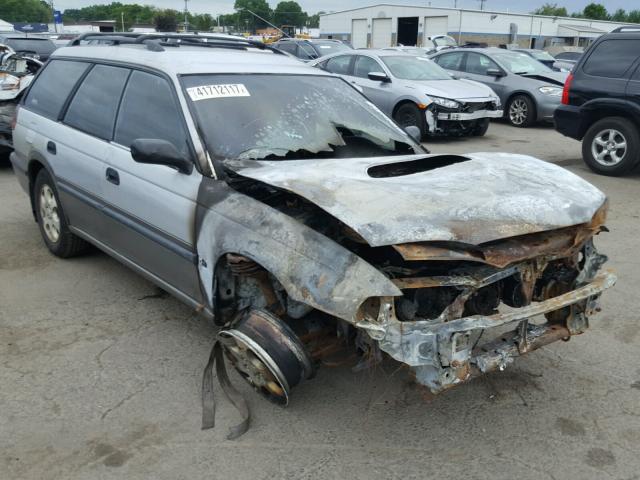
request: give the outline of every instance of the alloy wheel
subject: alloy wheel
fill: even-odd
[[[526,121],[528,114],[528,107],[526,102],[522,99],[515,99],[511,104],[509,108],[509,117],[511,121],[514,125],[522,125]]]
[[[625,157],[627,150],[627,142],[624,136],[620,131],[613,129],[605,129],[597,134],[592,141],[591,149],[594,160],[601,165],[609,167],[619,164]]]
[[[60,218],[58,212],[58,206],[55,195],[50,185],[44,184],[40,190],[39,199],[39,211],[44,231],[49,241],[53,243],[57,243],[60,237],[60,231],[61,227],[60,222]]]

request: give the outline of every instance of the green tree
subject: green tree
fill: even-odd
[[[171,9],[167,9],[158,11],[153,19],[156,29],[161,32],[174,32],[177,30],[178,22],[178,16],[179,12]]]
[[[545,3],[539,8],[533,11],[532,13],[537,15],[558,16],[562,16],[564,17],[569,16],[565,7],[560,7],[555,3]]]
[[[52,21],[52,13],[50,8],[45,1],[38,0],[0,0],[0,18],[11,23],[22,22],[31,22],[46,23]]]
[[[305,25],[307,19],[307,15],[296,1],[289,0],[291,1],[282,1],[278,3],[273,13],[273,23],[278,26],[287,25],[291,25],[297,27],[301,27]]]
[[[308,16],[308,27],[311,28],[317,28],[319,27],[319,23],[320,15],[326,13],[323,11],[321,11],[313,15]]]
[[[253,33],[258,28],[264,28],[269,26],[267,22],[271,22],[272,16],[272,11],[266,0],[235,0],[234,8],[238,11],[239,18],[238,18],[240,29],[250,29]],[[264,20],[259,19],[256,15],[263,18]]]
[[[609,16],[607,11],[604,5],[596,3],[590,3],[584,8],[583,13],[583,17],[596,20],[608,20]]]
[[[625,21],[632,23],[640,23],[640,10],[635,9],[629,12],[627,16],[627,20]]]
[[[215,19],[209,14],[195,14],[193,15],[189,15],[189,21],[191,28],[196,30],[203,31],[210,31],[211,29],[216,23]]]
[[[225,27],[226,30],[238,31],[240,29],[239,25],[239,15],[236,13],[232,14],[219,15],[220,26]]]
[[[611,15],[611,20],[616,21],[622,22],[626,22],[628,17],[626,11],[623,9],[617,9],[615,13]]]

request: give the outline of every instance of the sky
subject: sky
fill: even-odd
[[[427,5],[445,7],[454,7],[454,0],[435,0],[431,1],[417,0],[297,0],[304,10],[311,14],[321,10],[326,11],[336,11],[381,3],[393,3],[409,5]],[[485,10],[492,10],[522,12],[529,12],[545,3],[545,0],[485,0]],[[188,0],[189,10],[195,13],[209,13],[213,15],[233,12],[234,0]],[[62,10],[69,8],[80,8],[86,6],[103,3],[111,3],[111,0],[54,0],[55,9]],[[154,5],[159,8],[172,8],[178,10],[184,10],[184,0],[136,0],[129,2],[125,0],[118,0],[124,3],[133,3]],[[640,8],[640,2],[636,0],[600,0],[611,13],[620,7],[629,10]],[[561,6],[565,6],[569,13],[582,10],[591,0],[546,0]],[[457,0],[458,8],[479,8],[480,0]],[[280,0],[268,0],[273,9]]]

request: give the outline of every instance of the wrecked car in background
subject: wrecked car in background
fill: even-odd
[[[190,37],[178,44],[163,42],[161,34],[119,40],[117,46],[63,48],[56,52],[30,89],[18,114],[12,163],[18,179],[28,194],[46,246],[60,258],[78,254],[89,241],[213,320],[221,327],[203,378],[203,428],[214,426],[213,367],[223,389],[244,417],[230,435],[236,438],[249,426],[247,405],[232,387],[225,369],[225,358],[254,389],[276,404],[287,405],[295,386],[310,378],[328,356],[347,345],[369,366],[386,355],[413,368],[417,382],[437,393],[467,381],[477,375],[507,367],[515,358],[551,342],[585,332],[601,293],[616,282],[613,273],[599,271],[606,258],[597,252],[593,238],[605,228],[607,202],[604,193],[565,169],[527,156],[494,153],[432,155],[341,78],[307,66],[267,46],[241,39],[215,40],[204,45]],[[52,99],[45,84],[58,78],[59,95]],[[98,116],[93,114],[105,105],[120,105]],[[91,146],[100,144],[104,154],[97,159]]]
[[[11,134],[11,123],[15,115],[15,111],[22,95],[27,88],[31,83],[36,73],[43,63],[36,59],[18,54],[6,45],[0,44],[0,153],[10,151],[12,147]]]
[[[455,78],[438,65],[424,56],[384,49],[380,50],[359,50],[338,53],[324,57],[311,65],[341,76],[354,85],[373,103],[402,127],[417,126],[421,135],[436,136],[483,136],[489,128],[490,118],[500,118],[503,114],[499,98],[489,87],[472,80],[462,80]]]

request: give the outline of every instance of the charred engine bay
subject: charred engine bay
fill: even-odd
[[[579,263],[580,255],[577,249],[567,249],[564,256],[558,255],[537,259],[532,254],[523,265],[512,264],[496,266],[478,262],[484,255],[480,247],[452,242],[429,242],[436,248],[464,253],[468,259],[451,259],[407,260],[394,246],[371,247],[355,232],[342,222],[309,201],[291,192],[228,171],[228,183],[234,189],[276,209],[331,239],[377,268],[401,289],[403,296],[395,298],[395,313],[400,321],[430,320],[445,321],[464,316],[495,314],[501,304],[516,308],[528,305],[533,301],[543,300],[571,290],[582,267]],[[464,157],[444,158],[445,163],[451,161],[465,161]],[[451,308],[457,298],[460,303],[456,308]],[[561,312],[554,312],[556,316],[563,316]]]

